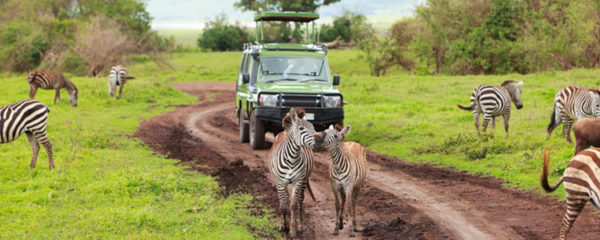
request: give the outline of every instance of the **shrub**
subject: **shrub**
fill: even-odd
[[[324,42],[330,42],[335,40],[339,35],[343,41],[347,42],[354,41],[358,41],[369,37],[373,35],[374,31],[371,25],[366,22],[366,18],[364,15],[357,13],[353,13],[349,11],[345,11],[343,15],[334,19],[332,25],[328,25],[326,24],[321,26],[320,35],[320,40]]]
[[[198,39],[198,46],[207,49],[215,50],[220,51],[237,50],[241,50],[243,46],[243,43],[247,42],[248,38],[248,34],[239,26],[231,25],[228,24],[225,15],[219,15],[214,20],[207,23],[205,29],[201,35]]]

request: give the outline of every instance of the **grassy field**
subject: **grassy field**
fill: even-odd
[[[157,30],[160,35],[168,37],[172,36],[175,38],[175,42],[177,45],[192,46],[197,46],[197,39],[202,32],[202,30],[196,29],[164,29],[160,30]]]
[[[529,189],[539,189],[539,174],[543,147],[552,146],[551,178],[556,179],[562,172],[573,153],[574,147],[562,138],[562,125],[556,129],[549,141],[545,140],[546,130],[552,110],[552,100],[557,91],[570,84],[591,87],[600,86],[600,70],[575,70],[564,72],[549,72],[525,75],[483,76],[417,76],[404,74],[401,69],[393,69],[387,76],[378,78],[369,76],[369,69],[359,58],[359,52],[355,50],[332,50],[328,55],[333,74],[342,75],[340,88],[349,104],[345,107],[346,123],[354,125],[348,139],[362,143],[371,150],[391,155],[410,162],[429,163],[443,167],[453,167],[475,173],[496,177],[510,181],[509,185]],[[510,122],[510,137],[504,133],[502,118],[497,118],[496,138],[479,137],[475,130],[472,113],[458,109],[456,103],[468,105],[470,95],[474,87],[481,84],[499,85],[506,79],[525,81],[523,88],[524,109],[518,110],[513,106]],[[236,52],[218,53],[184,53],[175,55],[173,60],[179,68],[177,73],[156,69],[156,75],[165,78],[171,76],[176,81],[233,81],[236,77],[240,54]],[[153,63],[137,64],[142,69],[153,69]]]
[[[195,99],[166,86],[167,82],[200,81],[235,81],[240,58],[240,52],[175,53],[170,60],[175,69],[160,68],[143,56],[135,57],[129,72],[139,78],[127,85],[124,99],[118,100],[107,97],[106,78],[72,78],[80,89],[79,107],[71,108],[63,92],[63,103],[51,107],[48,135],[53,143],[57,169],[49,172],[46,154],[41,152],[36,170],[27,169],[32,152],[24,136],[12,143],[0,144],[0,239],[26,238],[31,239],[113,238],[138,239],[251,239],[256,231],[276,235],[274,219],[267,216],[252,216],[248,209],[252,197],[238,194],[224,199],[218,193],[218,186],[214,179],[174,166],[175,161],[153,154],[150,149],[132,136],[142,120],[166,111],[177,105],[195,103]],[[358,59],[359,51],[333,51],[328,54],[332,72],[341,75],[341,89],[347,102],[345,122],[354,126],[347,138],[365,144],[368,149],[395,156],[408,162],[426,163],[494,176],[511,181],[509,185],[529,189],[537,189],[543,147],[552,146],[552,179],[557,178],[573,153],[573,146],[560,137],[561,128],[556,130],[550,141],[545,141],[545,129],[548,123],[553,96],[560,89],[570,84],[589,87],[600,86],[600,70],[579,70],[522,75],[494,76],[416,76],[403,74],[401,69],[393,69],[388,76],[377,78],[368,76],[368,67]],[[457,103],[467,105],[472,89],[479,84],[498,84],[507,79],[522,80],[524,109],[512,111],[510,138],[505,135],[499,118],[496,138],[478,137],[473,126],[472,113],[456,108]],[[0,81],[7,87],[0,90],[2,105],[26,98],[28,91],[24,75],[0,75]],[[40,90],[36,98],[51,104],[53,92]]]
[[[246,195],[236,195],[226,198],[220,197],[218,183],[212,178],[175,166],[176,161],[155,155],[149,148],[132,136],[142,120],[171,109],[177,105],[195,103],[196,99],[165,85],[163,78],[155,78],[151,70],[134,72],[138,79],[127,84],[123,99],[118,100],[108,97],[106,78],[71,78],[80,90],[78,108],[73,108],[68,103],[67,94],[63,92],[63,103],[52,106],[53,91],[38,90],[36,98],[48,104],[51,109],[48,126],[48,135],[53,145],[56,169],[48,171],[47,155],[41,150],[36,170],[28,169],[32,152],[25,136],[12,143],[0,145],[0,231],[0,239],[253,239],[256,233],[276,235],[275,224],[269,216],[252,216],[249,209],[251,197]],[[0,81],[5,87],[0,89],[1,106],[27,97],[28,89],[24,75],[0,75]]]

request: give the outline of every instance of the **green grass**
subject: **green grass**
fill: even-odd
[[[564,72],[551,72],[523,75],[514,74],[502,76],[423,76],[407,75],[399,68],[392,69],[386,77],[369,77],[369,68],[360,59],[358,50],[333,50],[327,55],[333,73],[341,76],[340,89],[349,105],[345,106],[346,116],[345,123],[354,125],[348,138],[366,145],[368,149],[397,157],[408,162],[429,163],[442,167],[452,167],[474,173],[493,176],[510,181],[509,185],[527,189],[539,189],[539,174],[543,147],[552,146],[551,161],[551,181],[559,177],[573,153],[573,146],[562,138],[562,125],[555,130],[549,142],[544,139],[552,110],[552,101],[556,92],[570,84],[592,87],[600,86],[600,70],[575,70]],[[504,132],[502,118],[497,118],[496,138],[480,137],[476,134],[472,113],[456,108],[457,102],[467,106],[472,89],[481,84],[498,85],[508,79],[525,81],[523,88],[524,109],[518,110],[513,106],[510,122],[510,138]],[[235,81],[241,53],[235,52],[213,53],[184,53],[176,55],[173,59],[182,70],[174,75],[175,81]],[[147,63],[143,68],[152,68],[153,64]],[[164,72],[157,70],[158,76],[165,76]]]
[[[176,105],[196,103],[196,99],[167,86],[162,78],[154,77],[151,71],[140,68],[144,72],[137,72],[138,79],[128,82],[123,99],[118,100],[108,97],[106,78],[71,78],[80,90],[78,108],[73,108],[68,104],[67,93],[63,92],[63,103],[52,106],[53,91],[38,90],[36,98],[47,104],[51,110],[48,125],[48,135],[53,145],[56,169],[49,171],[47,157],[42,149],[35,170],[28,169],[31,154],[31,150],[24,135],[12,143],[0,144],[0,229],[0,239],[246,239],[251,239],[258,234],[277,235],[274,222],[270,216],[253,216],[250,211],[251,197],[246,195],[236,195],[226,198],[220,197],[218,183],[211,177],[188,171],[174,164],[178,161],[155,155],[148,147],[132,136],[137,129],[140,121],[172,109]],[[0,89],[0,106],[26,98],[28,90],[24,75],[0,75],[0,82],[5,87]],[[156,103],[146,101],[152,98]]]

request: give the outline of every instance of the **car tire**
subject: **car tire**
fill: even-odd
[[[247,120],[244,115],[243,109],[240,109],[238,118],[239,120],[240,140],[241,143],[245,143],[249,142],[249,124]]]
[[[264,147],[265,139],[265,135],[264,124],[261,120],[256,118],[254,109],[251,113],[250,118],[249,125],[250,145],[252,149],[260,149]]]

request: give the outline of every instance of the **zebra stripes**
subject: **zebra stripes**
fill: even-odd
[[[343,229],[343,224],[344,206],[348,198],[348,212],[351,219],[350,232],[350,237],[354,237],[357,230],[355,208],[357,197],[361,187],[364,183],[367,175],[367,171],[366,150],[359,144],[355,142],[344,142],[344,138],[351,131],[351,126],[349,125],[339,131],[332,126],[320,134],[324,145],[329,152],[333,163],[330,169],[330,177],[332,188],[335,198],[336,215],[333,235],[338,235],[339,229]]]
[[[547,129],[547,139],[549,139],[552,132],[562,121],[563,127],[563,134],[567,141],[572,143],[570,132],[574,122],[583,118],[589,118],[600,117],[600,91],[595,89],[589,89],[571,85],[558,92],[555,96],[553,104],[553,111],[550,118],[550,123]]]
[[[481,85],[474,89],[470,99],[470,106],[466,107],[457,104],[458,107],[464,110],[473,111],[475,126],[479,134],[479,117],[481,113],[485,116],[482,125],[484,134],[490,121],[492,122],[491,128],[492,136],[495,128],[495,117],[499,116],[503,116],[504,122],[504,129],[508,135],[511,101],[516,105],[517,109],[521,109],[523,105],[521,97],[521,91],[520,87],[524,82],[516,82],[508,79],[499,86]]]
[[[33,151],[32,159],[30,164],[30,168],[35,168],[36,162],[40,148],[38,142],[41,142],[48,154],[50,170],[54,168],[54,164],[52,152],[52,146],[46,135],[46,126],[49,110],[46,105],[36,100],[23,100],[16,103],[0,107],[0,143],[7,143],[16,140],[25,131]]]
[[[275,140],[269,156],[270,162],[269,168],[275,179],[280,204],[281,218],[280,231],[290,230],[290,237],[294,238],[296,235],[296,231],[303,231],[303,209],[304,191],[307,186],[309,191],[314,201],[314,197],[308,183],[308,178],[311,173],[313,164],[313,153],[312,149],[315,144],[314,137],[315,131],[313,125],[303,118],[305,114],[303,109],[295,110],[293,107],[289,112],[282,120],[284,131],[277,136]],[[292,185],[292,191],[291,202],[288,194],[287,185]],[[288,226],[288,215],[289,213],[291,222]]]
[[[136,78],[135,77],[127,76],[127,72],[125,68],[122,65],[112,66],[109,76],[108,87],[109,95],[114,98],[116,91],[116,87],[118,84],[119,88],[119,98],[121,98],[122,94],[123,87],[127,81],[127,80],[132,79]]]
[[[54,104],[55,106],[57,99],[60,104],[60,89],[64,88],[68,91],[69,95],[69,100],[72,106],[77,106],[77,100],[78,90],[74,84],[69,80],[61,73],[57,72],[42,71],[38,70],[34,70],[27,75],[27,81],[30,86],[30,99],[34,99],[36,93],[38,88],[47,89],[55,89],[55,93]]]
[[[548,180],[549,156],[550,152],[547,150],[544,151],[544,161],[541,176],[541,185],[546,192],[552,192],[558,188],[560,184],[564,182],[564,186],[566,193],[566,199],[567,210],[562,220],[562,225],[560,231],[560,239],[564,240],[577,217],[581,212],[587,201],[591,201],[596,208],[600,209],[600,203],[599,199],[600,189],[600,148],[591,148],[582,151],[576,154],[567,165],[562,177],[552,186],[549,185]]]

